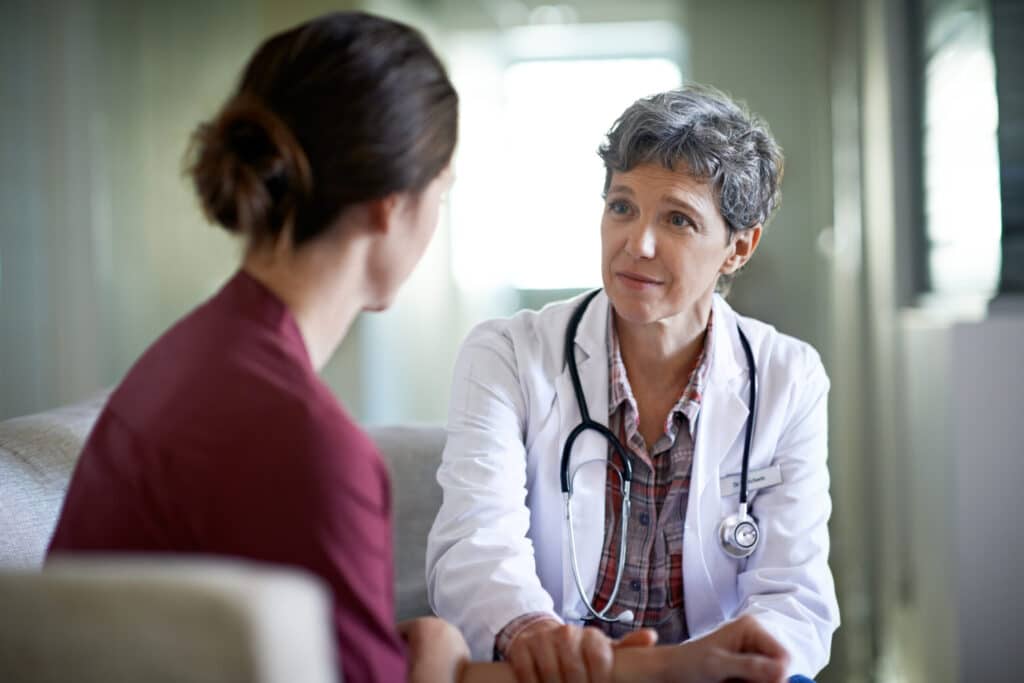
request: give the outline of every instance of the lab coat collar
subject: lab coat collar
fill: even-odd
[[[730,385],[743,378],[747,370],[745,356],[737,332],[737,314],[719,294],[713,296],[714,324],[711,328],[711,342],[713,351],[711,367],[709,371],[709,383]]]
[[[584,364],[596,357],[603,358],[607,364],[607,350],[606,333],[610,308],[609,300],[603,288],[588,306],[580,322],[575,339],[576,346],[583,354],[577,354],[577,363],[582,377]],[[571,310],[575,310],[585,295],[573,299]],[[597,418],[592,412],[592,417]],[[588,409],[590,403],[588,399]]]
[[[711,326],[712,361],[708,379],[709,383],[730,385],[743,377],[746,372],[746,364],[743,351],[736,331],[737,317],[730,305],[719,295],[715,294],[712,301],[715,324]],[[577,361],[582,379],[585,367],[595,357],[600,358],[607,366],[608,354],[606,334],[610,307],[606,293],[602,290],[589,305],[582,318],[576,335]],[[591,406],[590,394],[585,387],[588,398],[588,406],[594,419],[603,423]],[[575,309],[585,294],[571,301],[571,311]],[[568,372],[567,365],[562,370]]]

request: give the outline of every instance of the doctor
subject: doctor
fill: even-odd
[[[436,613],[461,628],[476,658],[505,657],[522,680],[567,680],[575,662],[599,672],[615,640],[638,629],[653,629],[664,644],[701,636],[742,615],[752,615],[789,650],[789,673],[813,676],[826,665],[839,614],[828,561],[829,477],[826,467],[828,378],[814,349],[765,323],[738,315],[719,294],[754,253],[780,198],[782,154],[764,123],[712,88],[688,87],[640,100],[625,111],[599,151],[606,167],[605,208],[601,225],[603,290],[477,326],[464,342],[455,368],[447,441],[438,478],[445,496],[428,542],[427,571],[429,598]]]

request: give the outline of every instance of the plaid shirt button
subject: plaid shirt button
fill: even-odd
[[[635,579],[631,581],[630,586],[634,591],[640,591],[642,587],[642,585],[640,581],[636,579]]]
[[[650,522],[650,517],[648,513],[644,512],[640,514],[638,520],[640,524],[644,526],[648,526]]]

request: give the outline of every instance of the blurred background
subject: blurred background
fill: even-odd
[[[588,0],[547,6],[538,0],[409,0],[350,2],[247,0],[120,0],[4,1],[0,10],[0,419],[67,404],[116,383],[143,349],[172,322],[215,291],[237,267],[240,246],[204,221],[181,170],[189,136],[224,101],[248,55],[266,35],[328,10],[365,9],[411,23],[426,33],[450,69],[463,104],[456,182],[429,252],[391,310],[361,318],[324,374],[353,415],[367,423],[444,422],[452,364],[459,342],[474,323],[599,285],[599,223],[603,170],[595,150],[617,115],[636,98],[692,80],[712,84],[745,102],[769,122],[787,157],[782,205],[750,267],[735,281],[732,305],[818,347],[831,377],[832,559],[843,619],[823,682],[1020,681],[1024,655],[1017,620],[1024,611],[1016,580],[1024,543],[1016,502],[1024,481],[1024,4],[1016,0]]]

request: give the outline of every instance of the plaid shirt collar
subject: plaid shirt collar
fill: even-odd
[[[677,402],[666,418],[665,433],[674,434],[673,424],[675,415],[680,414],[686,417],[691,437],[695,435],[695,428],[707,382],[713,354],[712,338],[714,313],[713,307],[708,317],[704,346],[694,368],[691,372],[686,386]],[[614,414],[626,401],[630,406],[632,415],[637,416],[638,412],[625,367],[614,323],[614,313],[609,303],[609,311],[606,335],[609,352],[609,366],[610,388],[609,415]]]

